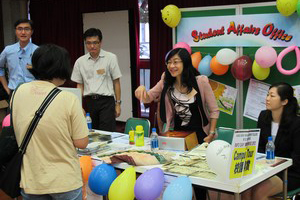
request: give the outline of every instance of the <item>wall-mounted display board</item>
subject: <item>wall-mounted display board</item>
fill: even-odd
[[[200,51],[203,59],[203,57],[209,54],[213,57],[221,48],[229,48],[237,52],[238,56],[247,55],[254,61],[256,51],[262,46],[273,46],[278,55],[286,47],[294,45],[299,46],[300,36],[293,34],[293,42],[286,42],[282,40],[278,41],[274,40],[266,40],[272,33],[266,37],[266,28],[264,31],[265,37],[259,36],[259,34],[263,34],[262,27],[259,33],[258,37],[244,39],[245,45],[241,46],[237,45],[226,45],[229,41],[222,41],[222,37],[218,37],[217,27],[213,27],[215,23],[210,23],[207,17],[216,17],[221,21],[231,16],[235,19],[243,15],[243,19],[250,18],[255,15],[256,19],[265,14],[271,14],[278,13],[276,6],[276,2],[266,2],[268,3],[246,4],[227,6],[206,7],[196,8],[181,8],[182,21],[188,18],[189,21],[195,19],[195,24],[206,24],[202,22],[200,23],[199,20],[204,20],[208,24],[203,27],[195,27],[196,33],[200,36],[200,30],[208,30],[204,33],[216,40],[214,45],[208,42],[208,41],[189,44],[182,36],[182,32],[187,30],[186,24],[179,23],[177,27],[173,29],[173,43],[175,44],[179,42],[186,42],[192,47],[192,53]],[[234,78],[229,69],[226,74],[219,76],[212,74],[209,78],[229,86],[234,87],[238,90],[238,93],[233,114],[232,115],[222,112],[218,121],[218,126],[221,126],[235,128],[256,128],[256,121],[243,116],[243,111],[245,104],[246,97],[250,80],[240,81]],[[270,84],[277,82],[286,82],[292,85],[300,85],[300,71],[292,75],[284,75],[279,72],[275,64],[270,69],[270,75],[263,82]],[[296,56],[294,51],[287,54],[282,61],[282,66],[288,70],[294,68],[296,65]],[[291,16],[291,18],[286,18],[285,28],[290,23],[298,23],[298,28],[300,25],[298,20],[291,22],[289,20],[296,16]],[[255,21],[243,25],[252,28],[252,36],[254,33]],[[269,21],[274,24],[274,29],[275,31],[276,22]],[[238,41],[230,41],[229,44],[233,43]],[[212,26],[212,32],[208,29]],[[287,35],[289,30],[287,27],[286,33]],[[225,29],[225,35],[227,30],[228,26]],[[221,45],[218,47],[218,40]],[[252,74],[251,78],[255,78]],[[235,24],[237,27],[238,23]],[[219,29],[220,32],[221,27]]]

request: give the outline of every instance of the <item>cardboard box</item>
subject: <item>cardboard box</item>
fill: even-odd
[[[169,131],[169,132],[162,134],[158,137],[159,141],[159,147],[160,149],[173,150],[182,150],[182,151],[186,150],[190,150],[199,144],[198,141],[197,137],[196,132],[185,132],[173,131]]]

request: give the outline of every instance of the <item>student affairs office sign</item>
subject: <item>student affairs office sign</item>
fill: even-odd
[[[188,44],[192,47],[203,46],[271,46],[276,47],[296,46],[300,46],[300,37],[295,37],[300,28],[300,18],[295,14],[289,17],[285,17],[280,14],[274,14],[237,15],[227,16],[201,17],[190,17],[182,18],[176,29],[177,33],[176,36],[177,42],[184,42]]]

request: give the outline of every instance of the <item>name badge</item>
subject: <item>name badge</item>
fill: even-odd
[[[97,72],[97,74],[102,75],[105,73],[105,69],[98,69]]]

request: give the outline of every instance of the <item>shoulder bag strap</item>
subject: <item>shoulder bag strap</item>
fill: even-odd
[[[18,150],[22,152],[24,155],[28,144],[35,129],[37,125],[44,113],[47,108],[54,99],[61,91],[60,89],[56,88],[54,88],[47,96],[39,108],[36,112],[34,117],[31,122],[28,128],[24,138]]]

